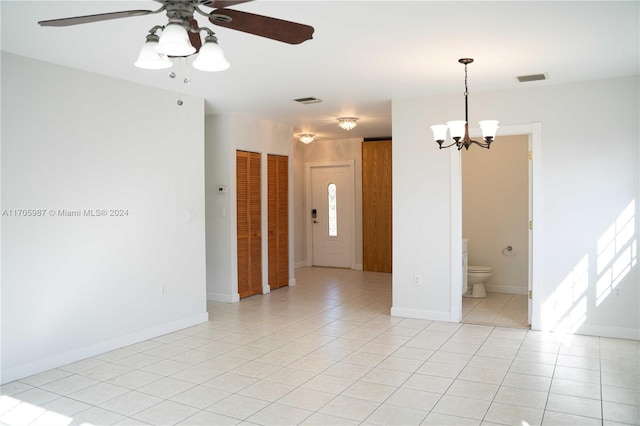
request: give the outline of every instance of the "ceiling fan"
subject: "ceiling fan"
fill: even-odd
[[[54,27],[62,27],[137,16],[141,16],[166,12],[168,25],[157,25],[150,29],[136,66],[149,69],[167,68],[172,65],[168,58],[175,57],[185,57],[199,52],[198,57],[192,66],[205,71],[219,71],[230,66],[223,57],[214,32],[206,27],[199,27],[194,17],[195,12],[206,17],[212,24],[290,44],[299,44],[312,38],[314,27],[280,19],[226,8],[226,7],[248,2],[253,0],[154,0],[162,5],[158,10],[131,10],[64,18],[40,21],[39,26]],[[207,33],[204,46],[200,37],[202,31]],[[212,12],[203,11],[201,7],[215,8]],[[161,36],[156,35],[156,31],[162,31]]]

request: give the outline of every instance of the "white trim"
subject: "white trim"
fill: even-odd
[[[239,293],[227,294],[208,292],[207,295],[207,299],[208,301],[228,303],[235,303],[240,301]]]
[[[494,285],[485,283],[485,290],[488,292],[508,294],[526,295],[528,291],[527,287],[520,286],[506,285]]]
[[[530,174],[531,194],[532,202],[530,202],[531,218],[534,224],[533,230],[530,235],[530,244],[529,257],[530,273],[529,280],[533,296],[530,309],[531,323],[531,330],[541,330],[541,298],[535,296],[543,294],[542,276],[543,266],[542,246],[543,230],[543,208],[542,169],[542,123],[536,122],[529,124],[500,126],[500,135],[529,135],[531,149],[534,153]],[[459,152],[453,150],[450,155],[451,167],[451,266],[451,292],[450,317],[449,321],[458,322],[462,304],[461,290],[462,286],[462,280],[461,273],[455,273],[462,261],[461,245],[462,217],[461,183],[462,179],[459,156]],[[479,128],[470,129],[470,136],[475,137],[482,136]]]
[[[450,317],[447,321],[460,323],[462,320],[462,288],[463,284],[462,269],[463,262],[462,255],[462,209],[461,205],[462,195],[461,162],[460,151],[454,149],[450,151],[450,211],[451,222],[450,226],[451,236],[450,252],[451,262],[450,271],[451,281],[451,290]]]
[[[305,223],[307,246],[307,255],[306,266],[313,266],[313,233],[310,218],[311,205],[313,204],[312,195],[311,169],[325,167],[342,167],[346,166],[350,168],[351,172],[352,193],[350,197],[349,207],[352,211],[349,215],[351,222],[351,244],[350,261],[351,269],[356,269],[355,257],[356,245],[355,231],[356,222],[355,213],[356,215],[355,200],[356,185],[355,178],[355,160],[343,160],[345,161],[323,162],[305,162]]]
[[[1,383],[3,384],[84,359],[137,343],[192,326],[209,321],[208,313],[204,312],[199,314],[147,329],[84,347],[76,349],[31,362],[4,369],[1,371]]]
[[[636,328],[612,327],[608,326],[586,325],[581,325],[574,334],[579,335],[585,335],[601,337],[616,338],[623,339],[640,340],[640,329]]]
[[[449,322],[450,320],[450,312],[431,311],[416,309],[393,307],[391,309],[391,316],[396,317],[410,318],[419,319],[423,319],[427,320]]]
[[[296,285],[297,283],[296,279],[295,278],[291,278],[289,281],[288,285],[291,287]]]

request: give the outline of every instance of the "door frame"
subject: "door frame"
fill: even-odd
[[[307,253],[306,266],[313,266],[314,261],[313,256],[313,232],[310,212],[313,204],[313,191],[311,175],[313,168],[340,167],[349,167],[348,173],[351,184],[351,192],[348,196],[349,201],[347,218],[348,216],[351,226],[351,249],[349,254],[351,269],[356,269],[355,258],[355,237],[356,233],[355,226],[355,160],[344,160],[346,161],[324,162],[309,162],[305,163],[305,211],[308,213],[304,213],[305,217],[306,241],[307,241],[306,248]]]
[[[534,154],[529,163],[529,219],[534,225],[529,234],[528,285],[528,289],[532,297],[528,299],[528,317],[532,330],[541,330],[541,312],[543,288],[542,279],[543,264],[542,251],[543,221],[543,201],[541,165],[542,161],[542,124],[538,122],[522,125],[509,125],[500,127],[500,134],[505,136],[516,135],[527,135],[529,142],[529,151]],[[462,274],[461,270],[462,258],[462,175],[460,151],[450,150],[451,212],[451,289],[450,320],[454,322],[462,322]],[[470,129],[470,136],[475,137],[481,137],[480,129]]]

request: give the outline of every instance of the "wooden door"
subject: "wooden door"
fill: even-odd
[[[363,174],[362,183],[363,213],[363,271],[392,272],[392,145],[390,140],[384,141],[366,141],[362,143],[362,170]]]
[[[237,151],[236,156],[237,221],[238,282],[238,291],[240,298],[262,293],[261,246],[261,200],[260,191],[261,187],[260,170],[260,153]]]
[[[288,196],[288,156],[268,155],[267,159],[268,167],[268,280],[271,289],[276,289],[288,285],[289,277],[289,240],[288,225],[289,221]]]

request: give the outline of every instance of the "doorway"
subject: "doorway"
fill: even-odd
[[[491,274],[484,283],[469,291],[462,301],[462,322],[467,323],[522,328],[529,328],[527,298],[528,289],[529,233],[528,224],[530,215],[529,202],[529,141],[526,135],[500,136],[489,150],[473,147],[461,155],[462,189],[462,236],[467,240],[469,270],[491,268]],[[485,297],[470,297],[481,293],[481,287],[486,290]]]
[[[352,268],[354,260],[355,224],[355,184],[354,165],[353,161],[330,163],[306,163],[307,189],[306,218],[307,228],[307,252],[310,256],[311,266],[317,266],[347,268]]]
[[[542,294],[542,276],[543,260],[541,251],[543,230],[543,209],[541,169],[542,157],[541,153],[542,139],[542,123],[533,123],[523,125],[501,126],[499,136],[522,135],[527,135],[530,153],[529,170],[529,215],[528,285],[527,300],[528,322],[533,330],[541,330],[541,313],[542,301],[538,295]],[[454,150],[450,152],[451,172],[450,180],[451,184],[451,263],[450,267],[451,275],[451,321],[460,322],[462,318],[462,246],[462,182],[460,153]],[[471,137],[481,137],[480,129],[470,129]]]

